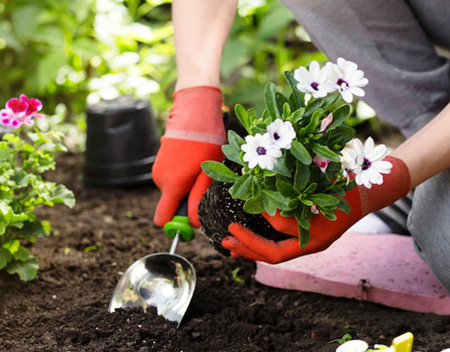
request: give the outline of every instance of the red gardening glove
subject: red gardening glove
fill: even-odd
[[[162,193],[155,214],[154,219],[155,225],[162,226],[172,219],[182,199],[190,192],[188,202],[188,214],[191,225],[195,227],[200,227],[197,212],[200,200],[212,181],[207,175],[202,172],[201,163],[206,160],[222,161],[224,157],[220,147],[226,142],[226,136],[221,107],[222,103],[222,95],[219,88],[210,86],[198,86],[177,91],[174,95],[174,102],[172,106],[164,135],[161,139],[161,146],[158,152],[153,168],[153,180]]]
[[[235,237],[229,236],[223,239],[222,245],[230,251],[233,257],[262,261],[274,264],[282,262],[301,256],[325,250],[356,222],[369,213],[380,209],[407,195],[410,188],[410,176],[406,165],[399,159],[387,156],[384,160],[391,162],[393,166],[390,173],[383,176],[383,185],[373,185],[370,190],[362,186],[357,186],[347,193],[345,197],[351,208],[351,213],[349,214],[340,211],[337,215],[337,221],[331,221],[320,214],[312,218],[310,228],[311,240],[305,248],[301,249],[299,244],[297,222],[294,217],[283,217],[277,213],[273,218],[264,212],[263,215],[268,222],[278,231],[293,237],[277,242],[271,241],[253,232],[237,223],[230,224],[228,230]]]

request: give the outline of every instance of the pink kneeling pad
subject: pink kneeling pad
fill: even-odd
[[[257,262],[256,280],[262,284],[279,288],[313,292],[338,297],[343,297],[379,303],[388,306],[412,311],[445,315],[450,314],[450,295],[437,280],[429,267],[418,255],[415,251],[411,237],[392,234],[369,234],[347,233],[325,251],[295,259],[284,263],[273,265],[261,262]]]

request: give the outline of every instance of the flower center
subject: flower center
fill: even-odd
[[[344,80],[341,78],[339,78],[337,82],[337,85],[341,87],[342,88],[347,88],[349,86],[348,82]]]
[[[281,139],[280,138],[280,137],[278,133],[276,131],[273,136],[275,140]]]
[[[317,82],[313,82],[312,81],[311,86],[315,91],[319,91],[318,90],[319,83]]]
[[[258,155],[266,155],[266,151],[267,152],[265,148],[260,146],[260,147],[257,148],[256,151]]]
[[[369,160],[366,158],[364,158],[364,161],[362,165],[362,170],[366,170],[370,168],[371,164],[370,160]]]

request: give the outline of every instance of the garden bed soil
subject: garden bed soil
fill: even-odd
[[[197,288],[190,307],[180,327],[157,316],[152,309],[145,313],[139,309],[121,311],[111,314],[107,312],[108,304],[121,273],[132,263],[144,255],[169,250],[170,241],[161,230],[153,225],[152,218],[160,193],[152,184],[125,188],[94,187],[83,184],[81,178],[83,159],[81,155],[65,155],[58,160],[58,170],[48,177],[65,184],[75,192],[78,204],[73,211],[62,206],[39,210],[41,216],[50,220],[53,226],[53,236],[37,241],[31,248],[32,253],[41,259],[41,267],[37,279],[27,283],[4,273],[0,273],[0,351],[10,352],[83,351],[89,352],[168,351],[196,352],[201,351],[284,351],[334,351],[338,343],[333,341],[348,333],[354,338],[364,339],[370,343],[389,344],[394,337],[408,331],[415,334],[414,351],[437,351],[450,346],[450,317],[402,311],[370,303],[324,296],[316,294],[277,289],[260,285],[254,279],[255,263],[242,262],[220,255],[200,232],[192,243],[180,243],[178,253],[192,262],[197,272]],[[237,267],[239,281],[232,273]]]

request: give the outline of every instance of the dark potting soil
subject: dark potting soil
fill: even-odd
[[[227,236],[232,235],[227,231],[230,223],[237,222],[256,233],[261,235],[270,240],[276,241],[280,241],[288,238],[288,236],[275,230],[260,214],[248,214],[243,209],[244,201],[237,199],[232,199],[229,190],[231,184],[214,181],[213,182],[203,197],[200,203],[198,213],[202,231],[209,239],[211,243],[218,251],[226,256],[230,255],[229,251],[221,245],[222,240]],[[225,159],[225,165],[236,173],[241,166]]]
[[[316,294],[276,289],[258,284],[253,277],[256,268],[253,263],[237,261],[219,254],[200,232],[192,243],[180,243],[178,253],[192,262],[197,272],[197,288],[191,305],[180,327],[159,317],[151,309],[145,313],[139,309],[119,311],[113,314],[107,312],[108,304],[121,273],[134,261],[149,253],[168,251],[171,242],[161,230],[153,225],[152,218],[160,192],[152,185],[123,188],[109,188],[88,186],[81,183],[82,155],[66,155],[59,159],[58,171],[48,176],[65,184],[75,192],[78,206],[72,210],[60,206],[40,210],[40,215],[50,220],[53,226],[53,236],[38,240],[30,249],[41,261],[41,269],[36,280],[28,283],[0,273],[0,352],[77,351],[85,352],[174,351],[194,352],[201,351],[225,352],[290,351],[334,351],[338,344],[332,341],[348,333],[354,338],[364,339],[370,343],[389,344],[394,337],[408,331],[415,333],[414,351],[437,351],[450,346],[450,317],[413,313],[355,300],[333,298]],[[239,281],[232,273],[237,267]]]

